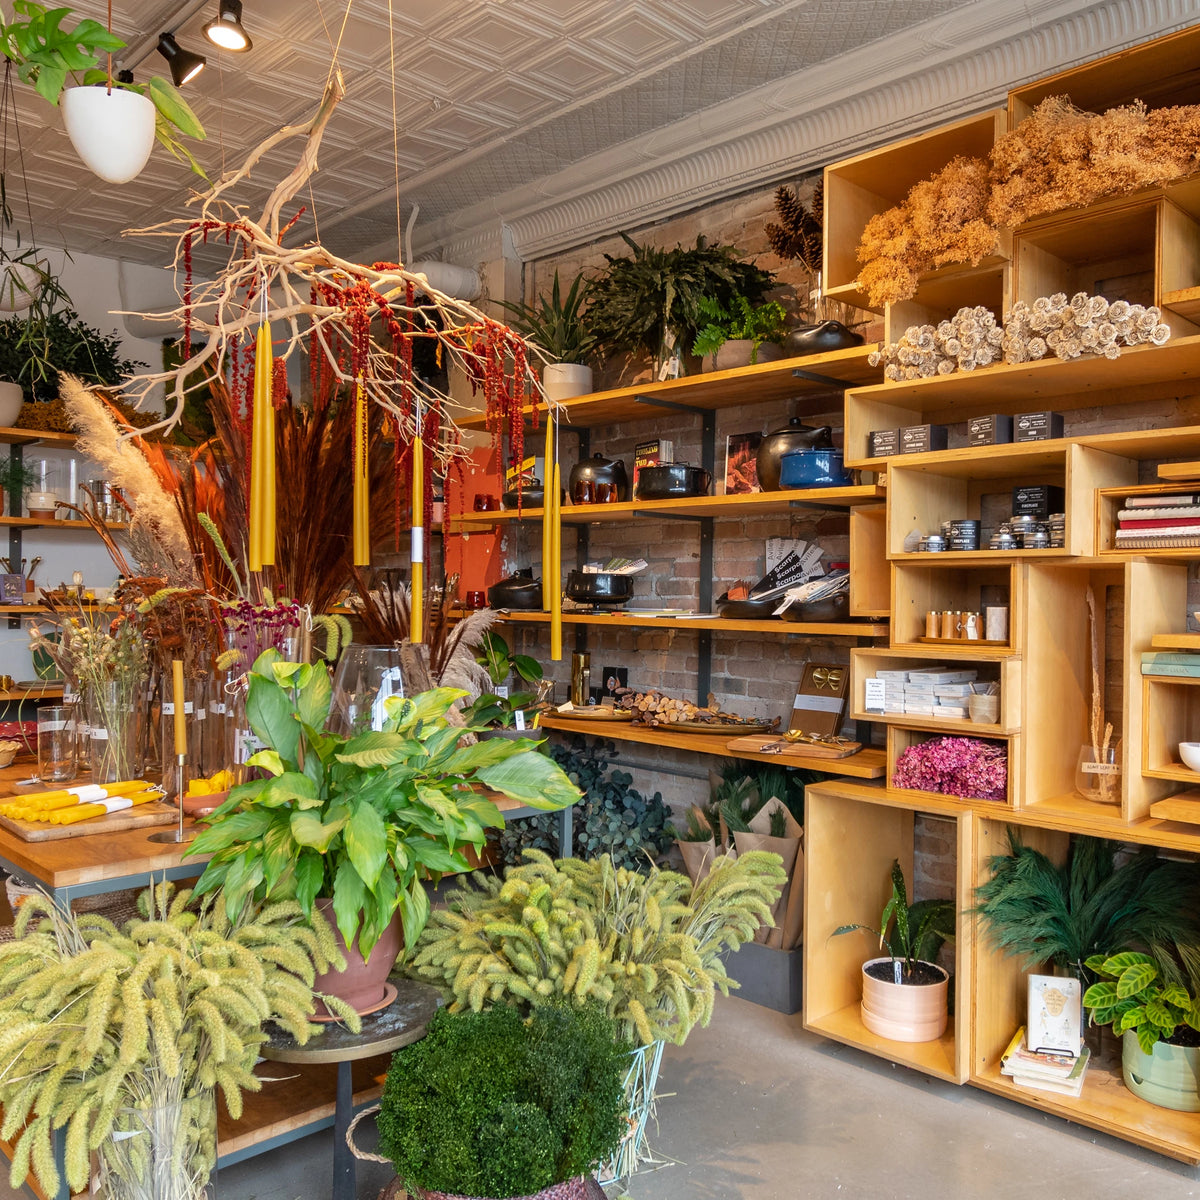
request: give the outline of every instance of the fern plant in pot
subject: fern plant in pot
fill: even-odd
[[[307,915],[316,907],[330,916],[346,946],[347,972],[317,980],[317,989],[340,996],[360,1012],[380,1005],[387,998],[387,977],[403,945],[414,946],[430,914],[424,881],[469,868],[462,848],[482,849],[488,828],[503,827],[503,816],[482,789],[491,789],[530,807],[552,811],[579,800],[579,793],[556,764],[528,740],[490,740],[461,747],[462,734],[479,730],[451,723],[446,714],[464,692],[440,687],[409,698],[389,697],[383,729],[349,736],[328,731],[332,689],[325,666],[284,662],[276,650],[260,655],[250,675],[246,709],[248,724],[264,748],[248,760],[265,774],[233,788],[226,802],[210,816],[211,826],[192,843],[193,852],[213,855],[196,888],[201,894],[221,888],[226,909],[234,917],[250,902],[293,896]]]
[[[892,892],[883,909],[878,929],[860,924],[846,924],[834,930],[831,937],[862,930],[875,935],[889,954],[869,960],[862,965],[863,996],[861,1010],[863,1023],[870,1031],[893,1041],[928,1042],[942,1037],[948,1022],[948,972],[933,961],[944,942],[953,939],[955,928],[955,906],[950,899],[928,899],[909,904],[903,871],[896,859],[891,868]]]

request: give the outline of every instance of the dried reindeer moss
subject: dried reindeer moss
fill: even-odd
[[[14,427],[23,429],[70,433],[76,432],[65,406],[60,398],[47,401],[27,401],[23,404]],[[109,402],[115,406],[132,427],[143,428],[160,420],[159,415],[140,411],[127,402],[109,397]]]

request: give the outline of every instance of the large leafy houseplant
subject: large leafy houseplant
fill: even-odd
[[[405,1187],[421,1196],[496,1197],[531,1196],[559,1183],[574,1182],[564,1193],[571,1197],[587,1195],[583,1177],[615,1150],[625,1132],[623,1080],[629,1047],[617,1038],[614,1024],[597,1006],[559,1003],[538,1009],[527,1019],[513,1007],[501,1004],[484,1012],[436,1013],[423,1039],[399,1051],[393,1058],[382,1095],[378,1122],[381,1148],[391,1158]]]
[[[294,896],[309,914],[317,897],[331,898],[336,923],[346,941],[367,956],[396,912],[400,913],[406,946],[414,946],[430,914],[423,879],[469,868],[461,847],[482,848],[488,828],[504,825],[499,809],[476,788],[490,788],[529,806],[552,811],[579,800],[579,792],[533,741],[496,739],[460,746],[462,734],[479,730],[449,723],[447,712],[465,692],[441,687],[409,698],[390,697],[383,729],[347,737],[326,730],[333,692],[325,666],[285,662],[277,650],[266,650],[250,672],[246,711],[249,727],[265,747],[248,760],[267,774],[235,787],[192,846],[194,852],[213,854],[196,888],[202,894],[220,888],[231,917],[252,901]]]
[[[638,243],[624,232],[621,236],[633,253],[620,258],[606,254],[607,266],[587,284],[587,320],[600,344],[610,351],[648,352],[658,363],[692,345],[705,320],[700,301],[708,297],[727,309],[738,295],[743,296],[751,305],[759,302],[775,280],[769,272],[739,259],[737,250],[731,245],[711,245],[699,234],[694,247],[665,249]]]
[[[502,301],[503,306],[513,317],[512,325],[519,332],[534,342],[557,361],[563,363],[586,364],[596,350],[597,340],[584,313],[585,285],[583,274],[578,274],[564,293],[558,272],[556,269],[549,295],[540,293],[533,304]]]

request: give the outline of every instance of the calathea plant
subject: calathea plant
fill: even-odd
[[[1114,1033],[1119,1037],[1132,1029],[1144,1054],[1152,1054],[1155,1044],[1161,1040],[1170,1041],[1181,1026],[1190,1031],[1200,1031],[1200,1003],[1181,982],[1170,982],[1154,956],[1134,951],[1124,951],[1110,956],[1094,955],[1087,960],[1086,967],[1097,980],[1084,992],[1083,1003],[1095,1025],[1111,1025]]]
[[[462,746],[462,734],[480,729],[451,724],[446,713],[465,692],[441,687],[409,698],[388,698],[383,729],[347,737],[327,731],[333,689],[325,666],[289,663],[272,649],[259,657],[250,675],[246,709],[249,726],[265,747],[248,760],[267,774],[235,787],[192,846],[194,852],[213,854],[196,888],[201,894],[221,888],[226,909],[235,916],[251,901],[293,896],[309,914],[317,897],[331,898],[338,929],[367,956],[398,910],[407,947],[415,945],[430,913],[423,881],[468,868],[461,847],[483,847],[487,828],[503,826],[502,814],[480,789],[489,788],[529,806],[552,811],[579,800],[579,792],[534,741],[495,739]]]

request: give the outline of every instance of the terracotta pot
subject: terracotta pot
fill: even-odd
[[[357,936],[353,945],[347,946],[336,924],[331,898],[319,898],[314,902],[317,908],[333,928],[335,940],[347,963],[345,971],[331,971],[318,974],[313,985],[314,991],[325,992],[340,998],[360,1012],[365,1012],[377,1006],[384,999],[386,982],[402,946],[402,927],[398,910],[365,961],[357,945]]]
[[[886,964],[890,971],[892,961],[890,957],[881,957],[864,962],[862,970],[863,992],[861,1011],[863,1023],[871,1032],[890,1040],[906,1042],[923,1042],[937,1040],[945,1031],[948,1021],[947,999],[948,973],[934,964],[926,964],[941,976],[937,982],[929,984],[900,984],[875,978],[867,972],[874,964]]]
[[[777,361],[783,358],[783,351],[779,345],[769,342],[760,343],[755,356],[753,339],[728,339],[718,349],[713,357],[713,369],[718,371],[743,367],[757,363]]]
[[[1183,1112],[1200,1112],[1200,1047],[1179,1046],[1158,1042],[1149,1056],[1141,1048],[1134,1033],[1131,1029],[1123,1034],[1122,1059],[1122,1073],[1128,1089],[1142,1099],[1161,1107]]]

